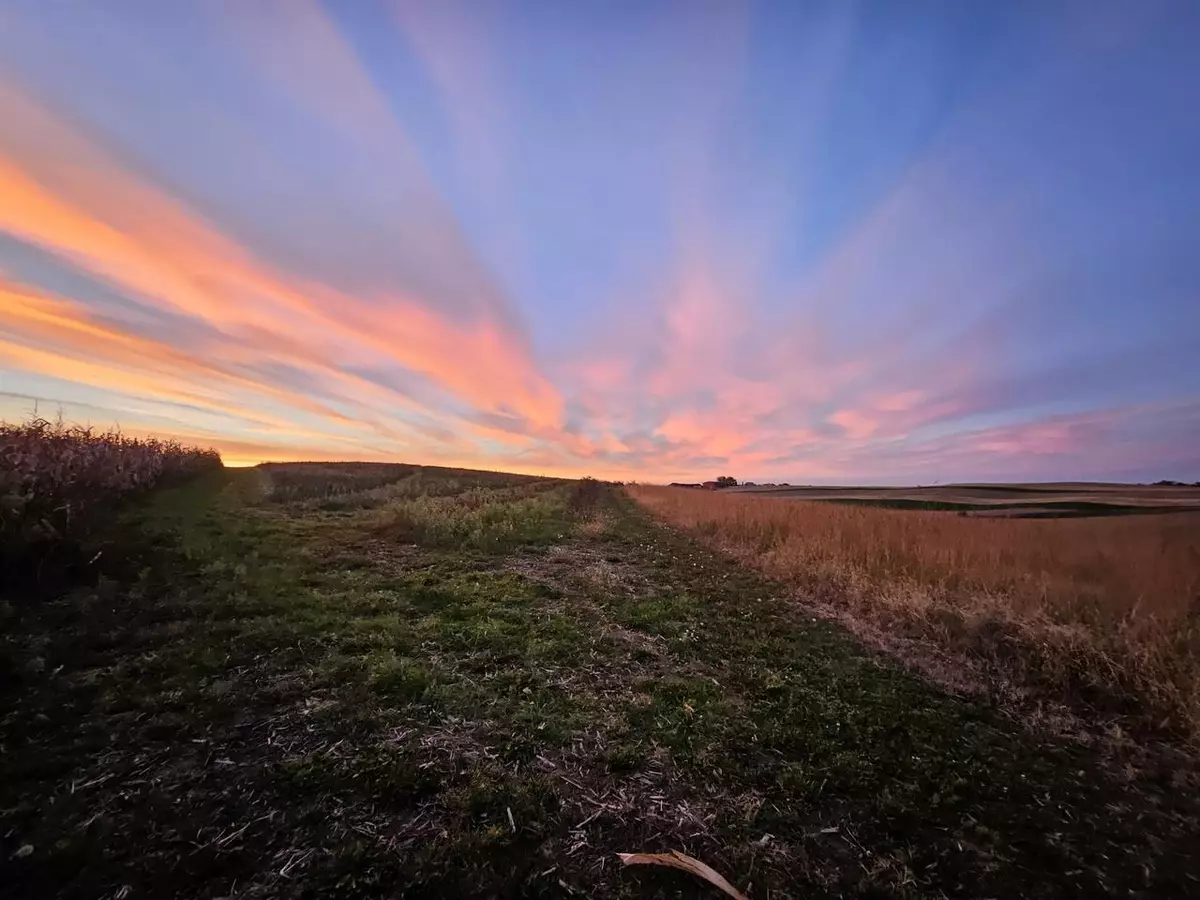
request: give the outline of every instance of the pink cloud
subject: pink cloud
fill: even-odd
[[[830,421],[842,427],[848,437],[854,440],[859,440],[870,437],[877,429],[877,423],[860,412],[848,409],[837,412],[830,416]]]
[[[0,231],[129,302],[101,312],[82,300],[7,279],[0,284],[1,358],[6,370],[67,383],[174,409],[180,433],[197,434],[196,410],[238,423],[224,444],[237,454],[415,459],[558,473],[691,480],[717,473],[794,480],[885,476],[928,481],[936,472],[1036,472],[1050,465],[1119,469],[1135,464],[1133,422],[1184,414],[1140,409],[1020,416],[997,372],[1019,368],[1022,350],[1004,302],[1021,283],[1034,238],[1021,227],[1021,197],[984,207],[958,176],[965,164],[943,138],[880,194],[811,266],[770,278],[781,245],[816,237],[786,233],[783,200],[738,218],[721,206],[715,150],[728,135],[745,59],[748,16],[736,8],[706,20],[699,44],[712,52],[670,73],[703,72],[713,88],[670,113],[687,140],[668,161],[671,248],[627,295],[614,296],[583,340],[559,346],[553,365],[538,356],[519,316],[439,189],[418,146],[350,40],[319,3],[275,4],[272,15],[238,5],[212,11],[248,80],[337,146],[341,177],[368,170],[382,197],[358,223],[403,263],[348,275],[306,265],[303,240],[281,250],[234,228],[212,207],[129,162],[136,157],[66,109],[0,79]],[[458,9],[404,3],[392,15],[448,118],[476,202],[504,224],[510,88],[489,51],[491,21]],[[213,142],[271,163],[254,121],[214,117]],[[955,235],[953,251],[929,265],[909,252],[909,237],[935,230]],[[806,108],[826,109],[832,73],[820,88],[804,87]],[[1173,433],[1152,451],[1167,460],[1192,432]],[[840,49],[823,61],[823,71],[838,72]],[[341,222],[314,227],[319,245]],[[978,318],[954,317],[968,305]]]

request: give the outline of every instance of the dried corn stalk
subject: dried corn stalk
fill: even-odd
[[[693,874],[703,879],[736,900],[749,900],[746,896],[736,889],[722,876],[706,864],[677,851],[666,853],[649,854],[629,853],[619,853],[618,855],[623,865],[657,865],[674,868]]]

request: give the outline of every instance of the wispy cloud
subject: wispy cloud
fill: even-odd
[[[185,8],[153,16],[82,11],[70,20],[33,5],[6,11],[0,45],[0,366],[4,415],[35,394],[139,428],[212,442],[238,462],[270,458],[403,459],[555,473],[686,480],[722,473],[791,481],[1200,476],[1200,321],[1192,295],[1199,271],[1183,237],[1200,207],[1200,179],[1181,162],[1200,137],[1182,99],[1161,91],[1194,67],[1161,17],[1141,18],[1121,42],[1080,43],[1071,18],[1045,22],[1008,15],[880,28],[880,10],[823,13],[734,6],[620,13],[598,9],[500,16],[455,4],[324,5],[306,2]],[[1092,81],[1125,100],[1144,96],[1157,110],[1122,139],[1078,98]],[[1174,174],[1167,194],[1143,160]],[[1055,148],[1064,139],[1089,149],[1074,158]]]

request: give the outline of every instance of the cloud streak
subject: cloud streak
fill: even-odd
[[[881,29],[883,11],[790,14],[767,8],[638,13],[640,30],[599,9],[543,19],[523,7],[503,18],[403,3],[370,7],[283,3],[65,20],[32,5],[8,11],[0,47],[0,320],[0,413],[13,416],[29,395],[106,413],[131,431],[158,431],[217,445],[232,459],[392,459],[622,478],[695,480],[725,472],[761,480],[894,482],[999,478],[1200,477],[1200,317],[1193,298],[1200,271],[1182,236],[1200,208],[1200,178],[1181,168],[1168,197],[1151,171],[1111,181],[1120,166],[1151,158],[1167,170],[1200,142],[1194,119],[1169,116],[1171,97],[1153,93],[1160,115],[1106,152],[1059,160],[1053,141],[1104,137],[1111,123],[1078,102],[1088,78],[1126,100],[1155,91],[1189,66],[1165,23],[1147,18],[1128,40],[1098,49],[1069,40],[1074,23],[1004,18]],[[845,111],[848,96],[891,105],[872,127]],[[147,106],[154,83],[167,85],[182,111]],[[1059,134],[1015,140],[1022,127],[1052,119]],[[1092,192],[1055,194],[1063,171]],[[1136,223],[1174,222],[1148,241]],[[956,56],[962,38],[994,55]],[[1031,32],[1052,52],[1025,58]],[[940,98],[947,71],[963,84]],[[1020,61],[1032,82],[1011,74]]]

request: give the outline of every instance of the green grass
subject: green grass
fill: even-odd
[[[380,512],[378,529],[392,539],[409,540],[427,546],[474,549],[484,551],[510,550],[524,545],[547,544],[563,537],[567,527],[564,489],[535,485],[533,493],[527,489],[505,490],[472,488],[450,496],[419,496],[411,499],[391,500]]]
[[[510,896],[666,897],[715,895],[678,872],[619,869],[615,852],[679,849],[703,859],[756,896],[1194,896],[1197,890],[1197,804],[1174,770],[1128,779],[1080,745],[1040,739],[981,705],[947,695],[865,651],[837,627],[811,618],[776,586],[648,520],[615,491],[601,486],[446,470],[314,466],[220,473],[150,497],[103,539],[93,582],[48,602],[6,597],[0,645],[0,879],[9,897],[82,896],[279,897]]]

